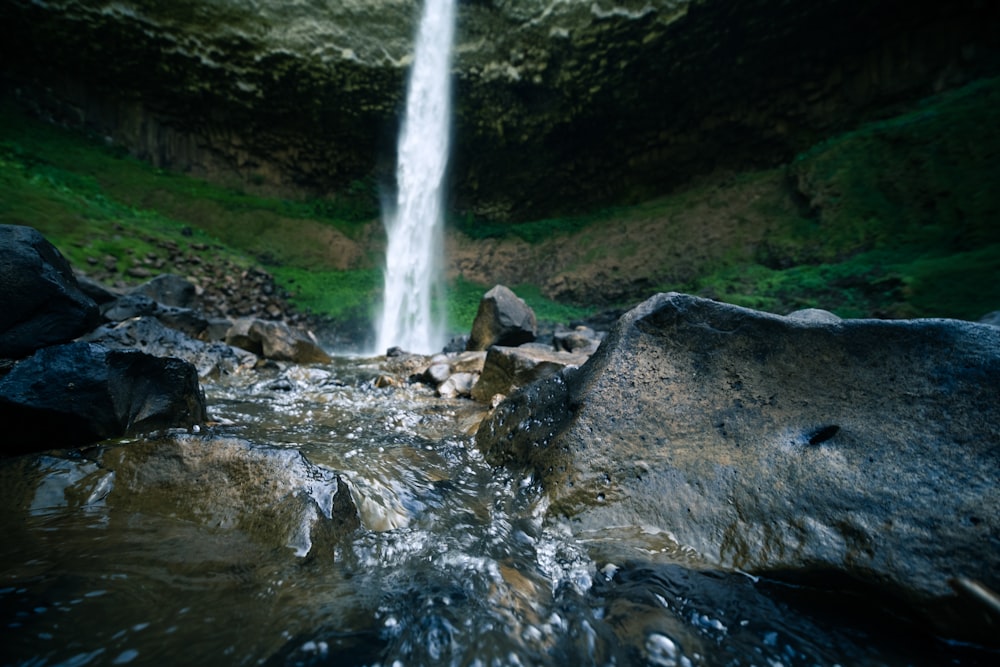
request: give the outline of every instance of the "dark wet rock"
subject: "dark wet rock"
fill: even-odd
[[[469,339],[469,335],[461,335],[453,338],[447,343],[442,351],[445,353],[459,353],[466,350]]]
[[[982,609],[969,607],[953,595],[949,582],[963,576],[994,590],[1000,589],[1000,414],[1000,331],[990,326],[951,320],[813,322],[766,314],[681,294],[660,294],[626,314],[588,364],[533,384],[504,401],[478,431],[477,442],[493,464],[528,465],[539,477],[552,501],[551,514],[569,516],[576,531],[598,530],[607,526],[639,526],[668,533],[712,564],[757,572],[839,573],[898,596],[940,627],[962,635]]]
[[[173,274],[162,274],[153,278],[147,282],[132,289],[129,294],[146,296],[158,303],[168,306],[180,308],[193,308],[197,306],[197,290],[195,285],[183,277]]]
[[[91,343],[77,342],[44,348],[15,366],[0,382],[0,418],[8,431],[2,454],[9,455],[55,448],[79,446],[109,438],[175,427],[189,428],[206,420],[205,400],[200,388],[196,369],[190,364],[177,358],[159,358],[141,352],[113,350]]]
[[[310,363],[327,363],[331,361],[330,356],[309,335],[281,322],[275,322],[249,318],[245,318],[235,321],[226,336],[226,343],[249,351],[268,359],[305,364]]]
[[[551,376],[568,367],[576,367],[586,362],[590,354],[581,352],[573,353],[548,348],[527,346],[515,347],[497,346],[492,347],[487,351],[483,369],[471,393],[472,398],[483,403],[489,402],[496,394],[507,395],[519,388],[543,378]]]
[[[224,342],[227,334],[234,324],[233,320],[226,318],[212,318],[208,320],[207,325],[201,337],[211,342]]]
[[[510,289],[502,285],[497,285],[486,293],[480,302],[466,349],[472,351],[486,350],[493,345],[514,346],[533,341],[537,333],[537,324],[535,315],[532,309]]]
[[[98,343],[109,348],[122,350],[135,349],[151,355],[183,359],[196,367],[199,377],[234,373],[253,366],[257,361],[257,356],[239,348],[219,342],[206,342],[196,339],[180,330],[166,325],[158,318],[153,316],[143,316],[126,320],[117,324],[104,325],[82,337],[84,341]]]
[[[131,318],[152,315],[158,310],[159,306],[152,298],[144,295],[127,294],[101,306],[101,314],[110,322],[120,322]]]
[[[100,307],[123,296],[122,292],[88,276],[78,271],[74,271],[74,275],[81,291],[93,300]]]
[[[171,436],[107,449],[98,458],[101,466],[113,472],[115,480],[107,501],[118,511],[174,518],[215,530],[241,532],[259,544],[293,549],[298,556],[323,554],[329,556],[341,537],[360,526],[358,513],[346,483],[336,472],[312,464],[298,450],[255,445],[235,438],[188,436]]]
[[[170,306],[155,301],[150,297],[142,294],[130,293],[102,306],[101,313],[108,320],[112,322],[121,322],[132,318],[148,316],[154,317],[166,326],[195,338],[201,337],[208,327],[208,320],[201,312],[193,309]]]
[[[446,381],[451,376],[451,368],[446,357],[436,361],[432,359],[430,366],[419,376],[421,381],[436,387]]]
[[[82,292],[67,261],[38,231],[30,227],[14,225],[0,225],[0,354],[0,358],[20,358],[46,346],[70,341],[99,324],[98,308],[94,300]]]
[[[104,517],[113,523],[131,524],[140,518],[144,527],[157,523],[172,534],[182,531],[194,542],[186,548],[208,549],[207,544],[221,545],[215,559],[237,565],[258,551],[288,550],[289,556],[332,556],[335,544],[360,524],[348,485],[337,472],[313,464],[296,450],[254,444],[240,439],[210,436],[169,434],[162,437],[102,446],[79,454],[27,456],[8,461],[0,469],[0,494],[8,511],[22,510],[32,515],[84,510]],[[127,530],[131,546],[143,538],[133,530]],[[152,537],[163,547],[163,532]]]

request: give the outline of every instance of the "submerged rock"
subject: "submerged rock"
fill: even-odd
[[[0,494],[8,511],[39,515],[69,510],[104,514],[109,521],[134,526],[140,519],[144,528],[156,523],[166,532],[148,536],[162,546],[166,536],[182,530],[195,541],[182,548],[191,559],[227,539],[242,550],[215,555],[222,562],[240,563],[252,553],[287,548],[296,556],[317,555],[320,551],[329,556],[337,542],[360,525],[358,513],[347,484],[337,472],[310,463],[298,450],[254,444],[237,438],[182,435],[169,436],[88,449],[85,455],[22,457],[0,466]],[[133,545],[146,538],[144,530],[123,531]]]
[[[9,374],[0,379],[0,418],[9,432],[0,455],[10,455],[56,448],[80,446],[104,439],[174,427],[188,428],[206,421],[205,400],[200,388],[196,369],[190,364],[177,358],[160,358],[136,351],[110,350],[100,345],[78,342],[43,349],[14,367]]]
[[[99,324],[98,308],[95,302],[81,290],[68,263],[55,247],[36,230],[30,227],[14,225],[0,225],[0,354],[0,358],[20,358],[46,346],[67,342]]]
[[[508,398],[479,429],[476,442],[493,464],[526,465],[535,471],[551,499],[551,514],[568,516],[577,531],[601,530],[609,526],[634,526],[661,531],[698,552],[707,563],[756,572],[841,573],[899,595],[957,634],[976,634],[981,611],[953,597],[950,585],[963,577],[1000,590],[1000,408],[1000,329],[966,322],[943,320],[829,322],[780,317],[680,294],[659,294],[626,314],[587,365],[559,373]]]
[[[259,544],[290,548],[299,556],[314,555],[317,548],[328,554],[343,535],[359,527],[358,513],[345,481],[335,472],[312,464],[298,450],[257,445],[235,438],[211,438],[190,436],[170,437],[109,448],[101,453],[100,466],[114,472],[114,485],[107,502],[116,510],[168,517],[220,531],[240,531]]]

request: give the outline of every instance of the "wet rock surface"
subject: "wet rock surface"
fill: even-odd
[[[1000,495],[996,483],[1000,461],[995,444],[1000,436],[1000,337],[994,327],[949,320],[828,322],[775,316],[679,294],[660,294],[626,314],[586,366],[541,381],[508,398],[479,429],[476,443],[493,463],[528,467],[540,478],[552,501],[550,514],[568,517],[578,534],[614,526],[639,526],[668,533],[712,564],[758,572],[840,573],[909,601],[935,622],[955,632],[983,633],[983,607],[956,598],[949,583],[962,576],[999,589]]]
[[[555,374],[567,368],[582,365],[589,357],[589,353],[582,352],[574,353],[538,345],[528,345],[517,347],[508,347],[496,345],[488,350],[480,377],[473,387],[471,395],[475,400],[488,404],[498,395],[505,396],[522,387]]]
[[[343,535],[359,527],[358,514],[345,481],[335,472],[312,464],[298,451],[252,444],[241,439],[221,437],[171,436],[102,450],[97,460],[102,468],[113,474],[113,487],[107,499],[117,511],[163,516],[222,531],[237,531],[262,546],[290,549],[297,557],[329,555]]]
[[[100,327],[80,338],[81,340],[99,344],[110,349],[126,350],[135,349],[158,357],[173,357],[187,361],[195,367],[200,378],[232,373],[251,368],[259,361],[257,355],[218,341],[203,341],[192,337],[179,330],[166,325],[156,317],[142,316]]]
[[[44,348],[15,366],[0,382],[0,417],[12,430],[1,453],[8,456],[26,452],[83,445],[104,439],[174,427],[192,427],[206,420],[205,402],[194,366],[180,359],[155,357],[135,350],[119,351],[88,343],[79,342]]]
[[[226,334],[226,343],[243,349],[268,359],[298,363],[325,363],[331,360],[330,356],[322,349],[316,340],[305,333],[294,329],[287,324],[255,319],[238,319],[229,329]]]
[[[515,346],[534,341],[537,334],[537,323],[535,315],[531,308],[508,287],[501,285],[497,285],[484,294],[478,307],[466,349],[470,351],[479,351],[486,350],[494,345]]]
[[[0,358],[20,358],[43,346],[67,342],[99,324],[97,304],[79,289],[68,262],[36,229],[14,225],[0,225],[0,301],[3,305],[0,314]]]

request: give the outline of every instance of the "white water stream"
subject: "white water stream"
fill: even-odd
[[[446,338],[443,311],[441,264],[443,253],[442,225],[443,189],[450,140],[450,71],[454,24],[454,0],[426,0],[417,36],[415,56],[408,84],[405,117],[399,135],[396,178],[397,194],[394,210],[384,213],[388,239],[382,312],[377,332],[377,352],[382,353],[393,345],[414,353],[433,353],[442,349]]]

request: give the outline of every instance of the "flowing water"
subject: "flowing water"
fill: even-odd
[[[388,240],[382,313],[377,335],[377,352],[383,352],[394,345],[415,353],[430,353],[441,349],[446,341],[442,314],[435,311],[434,303],[443,303],[441,296],[440,262],[443,254],[442,227],[443,186],[447,164],[450,133],[450,67],[454,25],[454,0],[426,0],[416,42],[416,50],[408,85],[405,119],[400,132],[397,161],[397,196],[394,210],[385,215]]]
[[[580,665],[882,665],[995,664],[999,656],[935,638],[879,611],[879,605],[856,595],[818,596],[804,588],[698,566],[687,551],[656,532],[612,528],[602,535],[574,536],[566,520],[547,514],[545,496],[529,473],[490,467],[473,445],[471,434],[483,412],[472,401],[439,399],[423,385],[376,388],[379,360],[341,358],[326,366],[275,368],[206,384],[211,416],[217,422],[201,432],[105,442],[82,451],[55,452],[0,461],[0,664],[7,665]],[[329,514],[334,471],[343,476],[362,521],[323,541],[316,507]],[[205,468],[179,454],[185,449],[237,454]],[[242,473],[263,462],[274,466],[269,482],[248,483]]]

